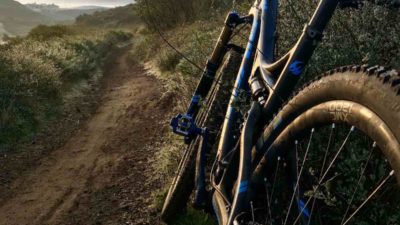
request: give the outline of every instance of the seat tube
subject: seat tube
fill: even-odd
[[[238,128],[237,123],[238,118],[239,120],[239,115],[238,111],[234,108],[233,104],[238,101],[240,92],[241,90],[248,91],[248,80],[251,74],[253,63],[259,37],[260,31],[260,19],[258,11],[254,14],[250,36],[244,56],[242,62],[235,84],[231,97],[223,126],[220,140],[219,144],[218,151],[219,160],[223,159],[227,153],[231,151],[236,143],[239,137],[235,137],[235,131]],[[220,167],[217,171],[221,171]],[[217,174],[216,178],[219,179]]]
[[[262,53],[259,56],[261,60],[261,63],[271,64],[274,60],[276,37],[277,34],[276,31],[278,13],[278,9],[279,1],[277,0],[264,0],[262,3],[261,25],[260,36],[260,40],[258,44],[258,49],[260,49]]]

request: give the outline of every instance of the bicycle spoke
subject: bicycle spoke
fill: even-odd
[[[355,186],[352,196],[353,197],[351,197],[344,215],[341,222],[341,225],[343,225],[344,221],[347,216],[353,201],[358,190],[363,176],[372,157],[373,152],[376,147],[376,142],[374,142],[371,150],[370,151],[368,158],[363,168],[360,176],[356,185]]]
[[[311,199],[315,199],[315,194],[319,189],[320,187],[333,180],[340,175],[337,175],[333,176],[333,177],[329,179],[325,182],[319,185],[313,190],[314,192],[313,196],[310,197],[304,205],[303,209],[300,211],[295,220],[293,224],[296,224],[299,219],[300,219],[302,214],[303,214],[304,211],[307,207],[311,200]]]
[[[273,184],[272,183],[271,198],[269,204],[270,205],[272,204],[274,192],[275,188],[276,180],[278,173],[280,163],[281,159],[279,156],[278,159],[276,160],[278,160],[275,172]]]
[[[288,210],[284,223],[284,225],[286,225],[288,220],[293,203],[295,195],[296,195],[297,189],[299,185],[300,178],[302,174],[304,168],[305,162],[307,158],[308,154],[311,144],[313,136],[315,130],[316,129],[312,128],[310,135],[309,141],[307,147],[302,164],[300,170],[300,171],[297,175],[296,184],[293,191],[293,195],[292,195]],[[298,144],[297,140],[296,143],[297,144]]]
[[[321,179],[322,173],[323,169],[324,170],[327,159],[328,154],[332,140],[334,130],[336,126],[335,124],[332,124],[328,141],[327,148],[326,146],[323,162],[320,170],[320,172],[321,170],[319,179]],[[310,213],[310,218],[309,216],[307,225],[310,225],[311,221],[311,220],[313,213],[315,207],[316,199],[317,198],[313,197],[313,201]]]
[[[323,181],[332,167],[336,161],[339,155],[342,151],[348,140],[351,134],[355,129],[355,128],[356,127],[352,126],[346,137],[338,151],[329,165],[321,179],[319,180],[319,184]]]
[[[313,199],[312,207],[311,205],[310,217],[308,219],[307,225],[310,225],[312,216],[313,215],[313,211],[315,207],[316,199],[313,195],[312,199]],[[296,219],[297,221],[297,218]]]
[[[321,171],[320,174],[321,172],[319,179],[323,178],[322,177],[322,171],[324,171],[328,155],[328,154],[332,140],[333,136],[334,130],[336,127],[336,125],[334,124],[332,124],[330,133],[328,143],[325,151],[324,158],[320,171]]]
[[[314,191],[313,197],[312,195],[307,201],[305,205],[299,214],[296,218],[294,225],[300,219],[301,215],[303,212],[307,207],[312,198],[314,198],[316,193],[323,184],[322,182],[325,178],[334,164],[338,158],[338,157],[344,148],[351,134],[356,129],[354,128],[356,127],[352,126],[345,139],[342,143],[341,146],[338,151],[335,155],[333,159],[327,168],[324,174],[319,180],[316,188],[312,191]],[[285,221],[285,225],[286,225],[286,222],[287,218]],[[333,179],[332,178],[328,180],[328,181]],[[292,203],[291,201],[291,203],[290,206]],[[307,152],[306,153],[307,155]]]
[[[255,219],[254,208],[253,203],[254,202],[250,201],[251,209],[251,211],[252,221],[254,225]]]
[[[377,188],[375,188],[372,192],[364,201],[351,215],[343,224],[344,225],[348,224],[350,221],[368,202],[384,185],[394,174],[394,170],[392,170],[386,178],[379,184]]]
[[[270,221],[270,225],[272,225],[272,216],[271,207],[269,203],[270,202],[270,198],[267,184],[267,178],[265,178],[264,181],[264,183],[266,191],[267,205],[268,203],[267,208],[268,212],[267,216],[266,221]]]

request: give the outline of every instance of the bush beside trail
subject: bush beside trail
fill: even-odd
[[[7,44],[0,46],[1,53],[0,58],[0,150],[10,149],[17,144],[34,138],[36,134],[47,122],[57,118],[63,110],[68,93],[74,85],[83,80],[87,80],[99,74],[105,60],[109,53],[116,49],[118,44],[128,41],[131,37],[129,33],[115,31],[105,32],[99,31],[84,35],[79,28],[59,26],[50,27],[46,26],[40,26],[35,29],[25,38],[16,38],[8,40]]]
[[[168,77],[170,87],[179,87],[179,93],[187,99],[195,87],[192,83],[196,81],[201,74],[198,70],[165,44],[154,29],[160,29],[170,42],[198,65],[203,66],[210,54],[221,29],[226,15],[231,10],[240,11],[243,15],[250,9],[250,5],[255,1],[248,0],[197,1],[184,6],[189,7],[193,4],[207,5],[206,9],[201,7],[196,8],[199,12],[193,13],[190,17],[178,16],[191,10],[179,11],[180,1],[174,0],[174,7],[179,7],[175,11],[165,10],[165,0],[142,0],[138,2],[141,12],[142,20],[148,23],[148,30],[137,47],[142,55],[160,70],[162,76]],[[306,70],[303,83],[322,72],[339,66],[354,64],[386,65],[395,68],[400,68],[400,17],[398,17],[398,9],[389,9],[379,1],[379,5],[367,2],[361,10],[351,9],[337,10],[326,31],[324,39],[316,51],[309,66]],[[278,24],[278,40],[279,46],[277,50],[279,57],[288,51],[296,42],[306,24],[310,19],[319,2],[318,0],[303,1],[281,0]],[[244,29],[241,35],[237,35],[234,41],[243,45],[246,41],[249,29]],[[162,21],[175,21],[170,24],[163,23],[159,18],[166,18]]]

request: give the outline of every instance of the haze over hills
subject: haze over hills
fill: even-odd
[[[13,36],[21,36],[25,35],[33,28],[40,24],[49,25],[60,23],[72,23],[75,19],[77,17],[84,14],[90,14],[107,9],[108,8],[93,5],[87,6],[82,6],[74,8],[61,8],[57,5],[53,4],[30,4],[24,5],[17,1],[13,0],[0,0],[0,40],[4,35]]]
[[[39,24],[51,24],[53,20],[37,12],[31,10],[27,7],[18,2],[11,0],[0,0],[0,21],[1,25],[0,26],[4,29],[0,29],[0,34],[1,36],[5,34],[12,35],[23,35],[27,33],[31,29]]]
[[[69,1],[63,0],[16,0],[24,4],[29,4],[33,3],[42,4],[55,4],[61,7],[62,8],[74,8],[82,6],[99,6],[111,8],[115,7],[124,6],[135,2],[135,0],[67,0]]]
[[[107,9],[108,8],[97,6],[84,6],[73,8],[61,8],[57,5],[53,4],[27,4],[26,6],[30,8],[30,9],[43,15],[47,17],[56,22],[74,21],[76,17],[77,17],[84,14],[91,14],[95,12],[100,11]]]
[[[136,4],[131,4],[102,11],[96,12],[92,14],[88,15],[89,14],[82,15],[76,18],[76,23],[81,25],[92,26],[112,28],[119,27],[127,27],[141,23],[140,19],[135,12]]]

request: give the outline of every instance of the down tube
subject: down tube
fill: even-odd
[[[221,137],[218,149],[219,161],[230,151],[231,151],[239,137],[234,137],[235,133],[235,129],[237,129],[237,122],[239,115],[237,111],[233,106],[234,102],[238,101],[239,95],[241,90],[249,91],[248,79],[251,75],[252,68],[258,41],[260,32],[260,18],[257,12],[254,16],[250,37],[247,46],[243,59],[239,73],[236,80],[235,86],[232,93],[224,123]]]

